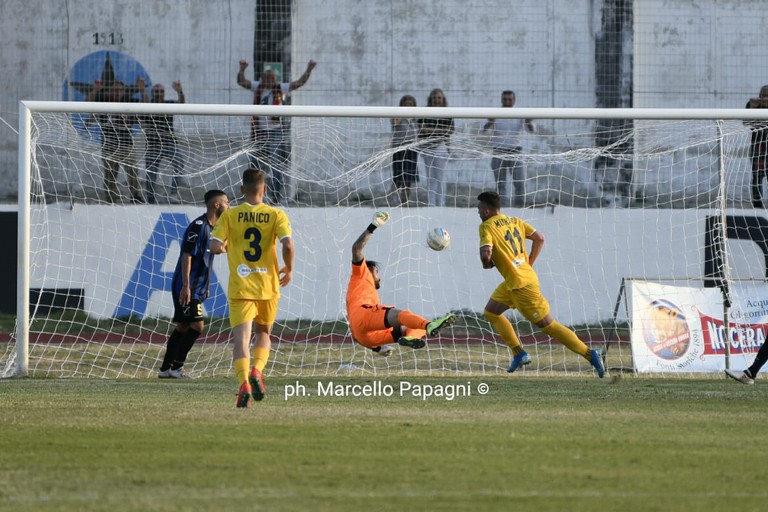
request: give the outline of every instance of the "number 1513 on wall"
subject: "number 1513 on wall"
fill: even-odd
[[[92,34],[93,40],[93,45],[122,45],[124,42],[123,34],[116,32],[97,32]]]

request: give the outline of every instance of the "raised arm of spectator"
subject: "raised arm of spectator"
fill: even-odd
[[[536,131],[536,127],[532,119],[524,119],[524,124],[528,132],[534,133]]]
[[[290,82],[290,92],[301,87],[307,82],[310,76],[312,71],[315,67],[317,63],[313,60],[310,60],[304,73],[297,80]]]
[[[92,86],[85,99],[85,101],[91,102],[94,101],[100,91],[102,90],[103,86],[101,80],[95,80]]]
[[[246,89],[251,90],[252,85],[251,81],[245,78],[245,70],[249,65],[247,60],[241,60],[239,63],[239,70],[237,76],[237,84]]]
[[[140,95],[141,97],[140,101],[143,102],[151,102],[151,98],[147,91],[146,87],[142,86],[139,90]]]
[[[139,93],[141,97],[140,101],[142,102],[147,101],[147,97],[146,84],[145,80],[141,77],[137,77],[134,86],[135,90]],[[126,101],[125,98],[129,101],[135,101],[135,94],[127,93],[122,101]]]
[[[176,92],[178,96],[177,101],[177,103],[181,104],[185,103],[185,97],[183,89],[180,80],[177,80],[172,83],[172,87]]]

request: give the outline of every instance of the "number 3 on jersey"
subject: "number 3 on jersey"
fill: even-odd
[[[244,238],[250,241],[249,246],[251,250],[244,251],[244,256],[247,261],[251,262],[255,262],[260,259],[262,252],[260,244],[262,235],[259,229],[254,227],[251,227],[246,230],[244,234]]]

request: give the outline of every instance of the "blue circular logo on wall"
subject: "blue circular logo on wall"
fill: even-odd
[[[115,51],[100,50],[84,56],[73,65],[63,85],[62,100],[67,101],[84,101],[91,90],[96,80],[101,80],[103,84],[109,85],[115,81],[120,81],[124,83],[128,94],[133,99],[140,100],[139,91],[134,85],[139,78],[144,79],[146,87],[150,87],[152,83],[149,74],[139,62],[129,55]]]
[[[149,75],[142,65],[131,56],[117,51],[100,50],[84,56],[73,65],[66,80],[64,81],[62,91],[62,101],[84,101],[93,88],[94,82],[100,80],[104,86],[108,86],[117,81],[123,82],[126,93],[131,100],[141,101],[141,92],[135,85],[139,78],[143,79],[147,88],[151,87],[152,83]],[[87,139],[97,142],[101,140],[101,135],[98,123],[86,124],[87,114],[73,114],[72,123],[78,133]]]

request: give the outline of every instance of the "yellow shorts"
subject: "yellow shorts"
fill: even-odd
[[[509,288],[506,283],[501,283],[494,291],[490,298],[495,301],[506,305],[511,308],[516,309],[528,320],[534,324],[540,321],[550,313],[550,306],[547,300],[542,296],[538,283],[521,288]]]
[[[264,300],[248,300],[244,299],[230,300],[229,309],[230,326],[234,327],[242,323],[255,320],[259,325],[272,325],[276,318],[279,298]]]

